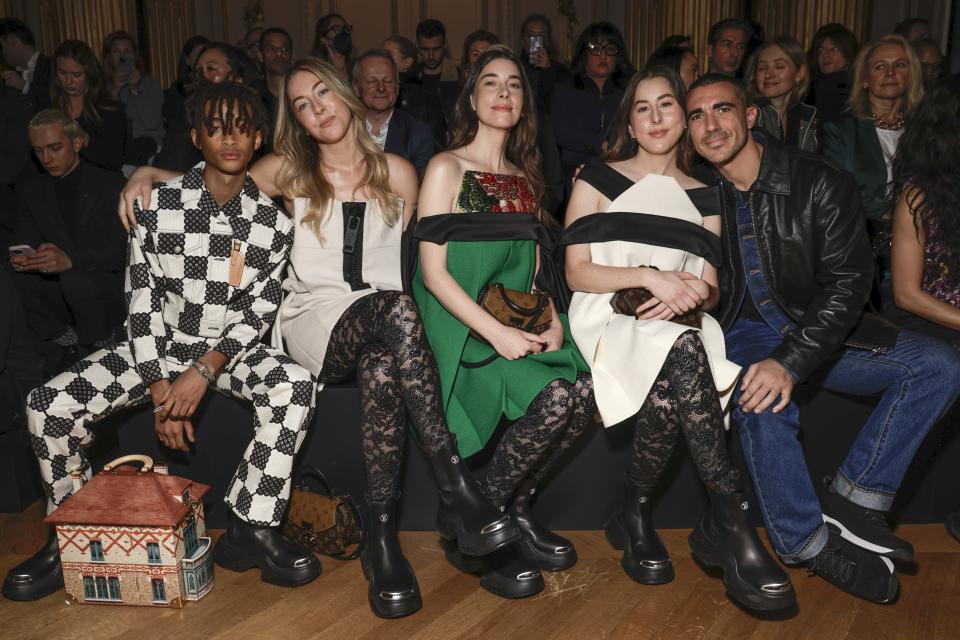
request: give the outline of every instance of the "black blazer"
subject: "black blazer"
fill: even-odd
[[[70,257],[74,269],[82,272],[95,282],[105,303],[111,305],[111,316],[119,309],[121,320],[123,313],[123,275],[126,259],[127,237],[116,215],[116,206],[125,181],[120,174],[102,169],[82,160],[76,170],[82,172],[77,197],[75,236],[62,223],[54,187],[55,178],[45,173],[37,177],[24,187],[20,200],[20,223],[14,239],[36,248],[41,243],[49,242],[59,247]]]
[[[25,95],[30,103],[32,112],[36,113],[50,106],[50,87],[53,76],[53,62],[52,58],[41,53],[38,57],[30,87]]]
[[[428,163],[434,152],[433,138],[430,126],[407,113],[395,108],[389,122],[388,131],[385,143],[384,151],[398,155],[410,161],[416,168],[418,176],[422,178]]]

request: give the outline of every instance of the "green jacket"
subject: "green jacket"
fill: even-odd
[[[829,159],[853,175],[860,190],[866,217],[870,226],[876,228],[882,226],[882,216],[887,210],[886,198],[887,186],[887,171],[882,149],[871,117],[859,118],[848,112],[844,116],[834,121],[826,122],[821,125],[822,139],[822,153]]]

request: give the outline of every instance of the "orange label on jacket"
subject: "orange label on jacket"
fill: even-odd
[[[229,284],[235,287],[239,286],[245,263],[244,256],[240,250],[241,245],[239,241],[234,241],[231,253],[229,277]]]

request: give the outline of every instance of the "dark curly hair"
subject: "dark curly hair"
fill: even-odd
[[[254,133],[259,132],[266,134],[269,128],[269,121],[263,101],[255,91],[247,86],[231,82],[213,83],[198,80],[193,86],[188,94],[185,106],[188,121],[191,127],[199,132],[202,125],[206,130],[208,135],[212,135],[213,119],[225,117],[222,124],[224,132],[230,132],[234,130],[250,130]]]
[[[893,186],[888,203],[892,211],[903,193],[907,193],[907,203],[918,232],[936,221],[939,234],[946,246],[950,270],[960,268],[960,181],[956,180],[956,171],[960,164],[960,129],[956,126],[960,118],[960,89],[948,83],[939,85],[921,104],[914,114],[900,141],[893,163]]]
[[[627,58],[626,43],[619,29],[610,22],[603,21],[590,24],[581,33],[575,48],[574,56],[571,65],[573,76],[573,83],[576,88],[581,89],[590,81],[586,70],[588,55],[588,43],[604,41],[617,46],[619,50],[614,67],[609,79],[614,86],[622,88],[629,82],[635,71]]]

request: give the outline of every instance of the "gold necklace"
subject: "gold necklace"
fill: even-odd
[[[904,117],[902,112],[898,112],[896,120],[891,123],[885,121],[877,115],[873,115],[874,124],[876,128],[884,130],[890,130],[894,131],[901,130],[904,126]]]

